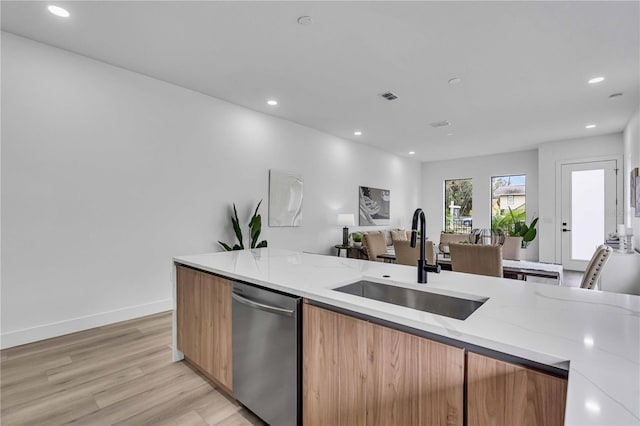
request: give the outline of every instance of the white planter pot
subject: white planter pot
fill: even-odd
[[[517,237],[507,236],[502,247],[503,259],[516,260],[521,260],[521,255],[522,237]]]

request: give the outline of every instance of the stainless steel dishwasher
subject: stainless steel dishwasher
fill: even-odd
[[[301,406],[299,394],[301,359],[300,337],[301,333],[301,319],[299,314],[300,298],[285,295],[234,281],[232,296],[233,386],[233,396],[264,421],[273,426],[294,426],[300,423]]]

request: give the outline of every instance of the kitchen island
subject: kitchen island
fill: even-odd
[[[280,249],[262,249],[175,257],[175,263],[227,278],[302,297],[311,303],[379,321],[478,348],[483,348],[554,370],[568,370],[568,384],[564,417],[565,424],[631,425],[640,423],[640,297],[543,285],[504,279],[444,271],[439,274],[429,273],[427,284],[416,284],[416,270],[412,267],[328,256],[315,255]],[[336,291],[334,289],[363,279],[408,288],[467,298],[487,298],[486,302],[464,321]],[[174,360],[182,359],[182,353],[177,350],[177,328],[174,321]]]

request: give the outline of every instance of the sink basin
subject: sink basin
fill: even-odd
[[[464,320],[479,308],[489,298],[482,298],[475,296],[469,295],[470,299],[459,297],[451,296],[430,291],[422,291],[369,281],[360,281],[333,289],[336,291],[419,310],[456,319]]]

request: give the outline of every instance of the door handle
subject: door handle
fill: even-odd
[[[569,232],[572,230],[564,228],[563,227],[562,232]]]
[[[238,302],[245,305],[268,312],[281,315],[290,316],[294,316],[294,311],[277,307],[272,306],[253,301],[237,294],[232,292],[232,298]]]

